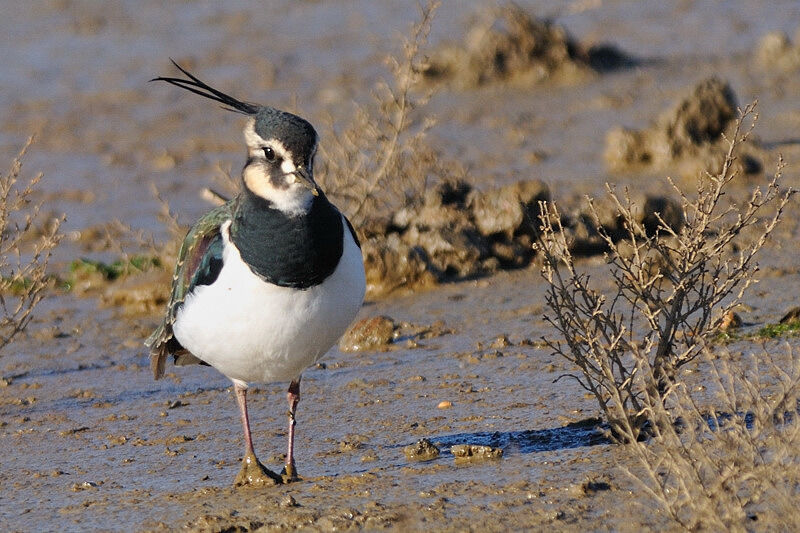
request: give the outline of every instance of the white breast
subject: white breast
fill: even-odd
[[[229,239],[229,222],[221,228],[224,241],[223,268],[214,284],[196,287],[177,314],[173,332],[181,345],[228,377],[243,382],[271,382],[297,379],[301,372],[325,354],[344,332],[359,310],[365,293],[365,276],[361,253],[344,222],[344,242],[342,256],[336,269],[322,284],[304,290],[282,287],[265,282],[251,271]]]

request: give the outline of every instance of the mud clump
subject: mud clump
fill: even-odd
[[[700,82],[671,109],[661,115],[650,128],[638,130],[616,127],[607,132],[604,156],[609,168],[618,171],[630,171],[646,167],[661,168],[678,165],[683,175],[695,175],[704,169],[715,173],[721,170],[728,148],[723,135],[734,126],[738,115],[736,95],[728,82],[712,77]],[[752,139],[739,154],[736,163],[741,174],[752,176],[759,175],[763,170],[761,149]]]
[[[455,459],[455,464],[468,464],[490,460],[496,460],[502,458],[503,454],[503,449],[480,445],[462,444],[464,445],[455,445],[451,447],[451,452]]]
[[[424,438],[411,445],[404,447],[403,452],[408,460],[413,461],[429,461],[438,458],[440,451],[438,447],[433,444],[430,440]]]
[[[606,235],[616,244],[630,236],[624,220],[616,205],[606,197],[593,201],[594,211],[585,203],[570,215],[563,218],[562,223],[568,248],[572,255],[587,257],[608,252],[608,244],[602,235]],[[672,231],[679,232],[685,223],[683,211],[679,202],[673,198],[659,195],[633,194],[631,196],[631,209],[634,221],[644,229],[649,237],[664,231],[665,223]],[[620,250],[627,250],[624,244]]]
[[[364,318],[352,326],[341,338],[339,344],[339,349],[344,352],[354,352],[375,349],[379,349],[387,347],[392,341],[395,330],[395,323],[390,317],[384,316]]]
[[[538,219],[539,201],[550,201],[550,191],[543,182],[532,180],[483,191],[476,190],[462,179],[444,182],[426,192],[423,197],[411,202],[393,214],[390,219],[377,219],[366,222],[363,231],[366,235],[363,251],[369,295],[376,296],[387,294],[400,287],[415,288],[430,286],[437,283],[488,274],[502,268],[519,268],[529,264],[534,255],[532,244]]]
[[[266,468],[254,455],[250,454],[243,459],[241,468],[234,482],[234,487],[253,487],[257,488],[281,484],[283,481],[279,475]]]
[[[396,211],[391,217],[365,223],[366,245],[362,247],[368,284],[368,294],[372,297],[382,296],[401,288],[411,290],[433,286],[439,283],[487,275],[503,269],[525,268],[535,259],[534,244],[538,230],[541,202],[551,202],[549,187],[539,180],[528,180],[486,190],[475,189],[463,180],[443,182],[426,192],[423,197]],[[562,216],[561,222],[569,251],[576,256],[591,256],[608,252],[608,246],[603,234],[617,242],[630,236],[616,205],[609,201],[597,200],[593,212],[586,203],[574,212]],[[684,225],[684,216],[680,203],[669,196],[633,194],[631,199],[634,219],[651,236],[663,231],[664,224],[677,233]],[[344,351],[379,349],[388,345],[389,326],[363,320],[358,331],[354,327],[352,339],[347,333],[339,347]],[[400,336],[401,325],[394,324],[394,339]]]
[[[758,66],[765,70],[772,70],[783,73],[789,73],[800,70],[800,29],[799,27],[794,36],[794,42],[792,42],[786,34],[780,31],[776,31],[768,33],[761,38],[754,52],[754,58]]]
[[[425,253],[422,249],[410,246],[401,241],[396,233],[383,236],[376,236],[362,242],[362,254],[364,259],[366,274],[367,293],[372,297],[376,297],[388,294],[403,287],[425,288],[437,285],[437,277],[428,270]]]
[[[552,78],[569,82],[581,79],[593,71],[607,71],[632,66],[635,61],[611,45],[602,45],[586,48],[571,38],[563,28],[547,20],[538,19],[517,5],[510,4],[497,8],[488,10],[474,20],[463,43],[447,43],[435,50],[423,74],[429,81],[446,81],[459,87],[467,88],[500,82],[528,85]]]

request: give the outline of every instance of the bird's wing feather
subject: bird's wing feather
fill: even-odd
[[[178,311],[189,293],[198,285],[205,285],[213,283],[222,267],[222,255],[223,243],[220,228],[227,221],[232,219],[236,198],[206,213],[189,231],[185,237],[179,252],[173,277],[171,297],[164,320],[145,342],[150,349],[151,366],[155,379],[159,379],[164,373],[167,356],[173,353],[177,359],[180,355],[186,363],[188,353],[174,337],[172,328]]]

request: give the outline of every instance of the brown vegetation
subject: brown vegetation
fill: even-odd
[[[687,530],[736,531],[798,531],[800,520],[795,510],[800,480],[800,425],[797,418],[800,393],[800,359],[788,346],[751,355],[703,352],[700,363],[706,380],[703,386],[693,387],[683,381],[675,381],[667,391],[647,397],[643,408],[651,424],[649,441],[632,441],[628,446],[638,465],[624,469],[640,487],[661,506],[675,523]],[[629,425],[625,431],[630,438],[638,431]],[[706,386],[715,393],[707,399]]]
[[[446,172],[446,167],[438,163],[438,155],[423,142],[426,133],[433,124],[433,120],[417,112],[429,101],[430,93],[419,91],[419,73],[423,63],[422,49],[426,44],[433,17],[439,4],[431,2],[420,8],[420,20],[411,28],[411,37],[404,42],[402,59],[398,60],[393,57],[387,59],[393,81],[379,83],[373,94],[374,100],[371,106],[356,105],[352,122],[342,129],[331,127],[320,148],[321,154],[316,174],[326,193],[345,212],[356,227],[360,227],[371,215],[399,208],[408,197],[421,197],[431,176]]]
[[[600,234],[610,251],[608,262],[614,283],[613,294],[604,295],[591,288],[588,276],[577,271],[562,230],[555,205],[543,205],[541,249],[544,257],[543,275],[549,284],[546,299],[552,314],[545,317],[562,338],[546,341],[553,351],[575,365],[581,373],[574,378],[596,399],[617,440],[629,444],[641,468],[632,474],[678,524],[685,528],[744,529],[747,517],[762,510],[761,499],[766,493],[782,496],[768,509],[773,520],[788,503],[798,477],[795,447],[800,444],[796,406],[800,376],[796,359],[789,353],[789,365],[771,364],[767,374],[755,372],[725,354],[711,361],[710,342],[718,327],[717,319],[728,314],[755,280],[755,258],[778,223],[793,191],[780,191],[782,163],[763,191],[757,188],[740,206],[723,201],[735,174],[736,155],[753,127],[741,129],[755,110],[751,104],[736,119],[721,172],[701,176],[693,199],[671,184],[681,199],[682,223],[678,228],[657,212],[655,227],[647,228],[635,215],[636,205],[609,187],[608,194],[621,216],[628,234],[623,246],[601,229]],[[704,359],[722,400],[711,410],[700,408],[701,396],[687,385],[682,367]],[[780,468],[787,463],[795,476],[786,482]],[[602,228],[597,211],[593,211],[597,226]],[[771,377],[776,387],[763,386]],[[743,243],[742,233],[749,233],[750,240]]]
[[[35,308],[44,296],[44,291],[49,281],[46,269],[53,252],[62,237],[59,230],[62,219],[58,218],[49,220],[41,227],[37,226],[41,205],[34,202],[34,197],[38,184],[42,177],[41,173],[29,179],[21,178],[22,159],[34,140],[31,136],[13,161],[8,172],[0,176],[0,303],[3,313],[0,319],[0,351],[25,329],[32,319]]]

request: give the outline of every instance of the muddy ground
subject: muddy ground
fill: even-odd
[[[622,448],[606,443],[597,427],[597,405],[571,379],[553,380],[571,369],[539,344],[540,336],[553,334],[542,319],[544,286],[535,265],[367,302],[359,318],[384,315],[415,325],[389,349],[344,353],[334,347],[320,365],[305,372],[299,412],[297,454],[301,483],[261,489],[233,489],[242,447],[241,430],[229,382],[213,370],[199,367],[172,368],[165,380],[153,382],[142,341],[157,323],[158,312],[103,305],[104,287],[83,295],[54,289],[24,337],[0,355],[0,526],[4,530],[249,530],[266,528],[440,530],[668,530],[673,526],[622,470],[635,468]],[[386,75],[382,57],[395,52],[417,13],[414,2],[285,2],[269,4],[178,4],[167,12],[156,2],[40,2],[0,17],[5,61],[0,68],[0,161],[9,161],[30,132],[39,135],[24,168],[43,172],[47,212],[67,214],[67,236],[51,269],[60,274],[76,256],[111,261],[120,249],[101,242],[114,219],[153,235],[158,244],[170,237],[148,185],[154,182],[184,224],[209,208],[198,192],[213,183],[219,164],[236,170],[242,163],[241,118],[187,94],[145,82],[170,72],[170,56],[237,96],[297,111],[316,124],[348,120],[352,101],[367,101],[375,81]],[[608,42],[641,60],[610,72],[578,68],[562,79],[525,75],[469,86],[442,83],[425,111],[438,117],[428,142],[468,169],[467,180],[480,190],[528,179],[544,180],[555,200],[576,207],[582,194],[600,194],[607,180],[650,193],[665,192],[665,174],[692,181],[681,162],[612,170],[604,158],[607,131],[617,127],[645,130],[699,81],[714,75],[729,82],[742,106],[758,97],[760,118],[756,131],[768,170],[781,152],[789,164],[784,185],[800,188],[800,74],[791,58],[799,43],[800,9],[794,1],[754,2],[542,2],[518,2],[535,15],[550,17],[585,47]],[[797,247],[800,208],[795,200],[762,258],[761,282],[746,297],[745,329],[776,322],[799,298]],[[257,451],[267,465],[278,470],[285,445],[285,384],[256,385],[249,399]],[[430,49],[465,39],[480,1],[443,5],[434,21]],[[456,465],[449,447],[461,444],[489,445],[504,450],[501,459]],[[427,462],[410,461],[402,449],[425,437],[441,449],[439,457]],[[594,257],[581,264],[605,284],[601,259]],[[736,182],[736,195],[765,180],[762,173]],[[150,286],[167,283],[168,274],[157,272],[139,280]],[[761,351],[761,343],[741,341],[729,350]],[[771,350],[800,343],[792,338],[765,344]],[[775,30],[789,35],[788,41],[762,37]],[[430,325],[436,334],[413,336]]]

